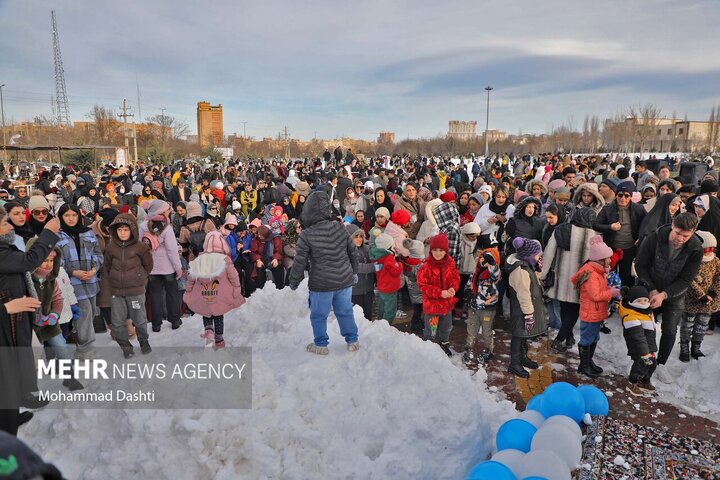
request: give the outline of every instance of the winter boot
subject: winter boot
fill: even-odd
[[[141,340],[140,343],[141,353],[144,355],[148,354],[152,352],[152,349],[150,345],[148,340]]]
[[[475,356],[472,347],[466,346],[463,355],[462,354],[462,359],[464,363],[473,363],[475,359]]]
[[[701,357],[705,357],[705,354],[700,350],[701,342],[692,342],[690,356],[691,354],[691,357],[697,360]]]
[[[132,345],[131,345],[129,341],[118,341],[118,343],[121,348],[123,355],[125,359],[128,359],[134,356],[134,349]]]
[[[480,356],[483,363],[486,364],[490,362],[494,357],[494,354],[488,349],[484,349]]]
[[[511,340],[511,351],[510,364],[508,370],[511,373],[519,377],[524,378],[529,378],[530,375],[528,371],[523,368],[522,361],[522,341],[520,338],[513,336]]]
[[[531,369],[535,369],[539,368],[539,364],[528,357],[528,352],[529,348],[527,343],[527,339],[522,339],[521,344],[522,353],[521,362],[523,367]]]
[[[557,336],[556,339],[552,342],[551,347],[554,350],[559,353],[563,353],[567,351],[568,347],[564,344],[564,342],[557,339]]]
[[[449,357],[453,356],[453,352],[451,351],[449,342],[440,342],[440,344],[439,344],[444,353]]]
[[[29,411],[24,411],[19,414],[17,421],[17,426],[19,427],[27,423],[34,417],[34,413]]]
[[[172,324],[172,330],[176,330],[179,329],[182,324],[183,324],[182,319],[179,319],[178,321]]]
[[[566,346],[569,348],[575,345],[576,343],[574,336],[571,334],[565,341]]]
[[[328,347],[324,346],[318,346],[313,343],[311,343],[307,345],[306,350],[311,353],[313,353],[319,355],[328,355],[329,351]]]
[[[608,327],[607,326],[605,322],[603,322],[600,332],[604,334],[609,334],[611,333],[611,329]]]
[[[578,344],[579,353],[580,359],[580,364],[578,367],[578,372],[591,378],[596,378],[600,375],[595,372],[592,368],[590,364],[590,353],[589,346],[583,346]]]
[[[347,350],[351,352],[354,352],[359,350],[360,349],[360,345],[358,341],[354,341],[356,342],[348,343],[347,346]]]
[[[214,330],[208,327],[200,337],[205,339],[206,347],[212,347],[214,344],[214,336],[215,338]]]
[[[639,384],[633,383],[629,383],[627,387],[626,388],[627,391],[634,396],[644,396],[645,392],[645,390],[640,387]]]
[[[597,342],[596,342],[588,346],[590,350],[589,359],[589,363],[592,370],[599,374],[603,373],[603,369],[595,363],[593,359],[597,345]]]
[[[224,340],[221,339],[221,340],[214,341],[213,349],[216,351],[220,350],[225,348],[226,345]]]
[[[682,362],[689,362],[690,360],[690,354],[689,343],[685,342],[681,342],[680,345],[680,349],[679,360]]]

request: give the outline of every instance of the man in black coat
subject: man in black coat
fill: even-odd
[[[37,390],[34,358],[31,350],[33,333],[32,329],[35,309],[39,306],[29,273],[39,267],[57,243],[60,224],[57,218],[51,219],[27,253],[20,251],[14,244],[14,229],[7,221],[7,212],[0,206],[0,407],[0,429],[16,434],[19,421],[19,406],[24,402],[23,398]]]
[[[618,270],[623,286],[633,286],[633,277],[631,273],[632,264],[636,257],[641,224],[646,214],[644,207],[631,201],[631,196],[635,189],[633,182],[626,181],[619,184],[616,189],[616,196],[615,201],[606,205],[598,215],[593,228],[602,234],[605,243],[614,250],[619,248],[623,250],[623,257],[618,263]]]
[[[170,190],[168,196],[168,201],[172,202],[173,210],[179,202],[185,202],[190,201],[191,192],[190,188],[186,186],[186,182],[184,178],[180,177],[177,181],[177,185]]]
[[[303,209],[301,220],[303,229],[298,239],[295,259],[290,273],[289,282],[291,290],[295,290],[304,278],[304,271],[309,270],[309,291],[310,317],[315,341],[306,347],[309,352],[324,355],[328,354],[327,318],[332,308],[338,321],[341,333],[346,341],[348,350],[355,351],[359,348],[357,327],[352,310],[352,286],[358,282],[357,270],[358,270],[357,250],[342,224],[333,220],[329,196],[321,190],[309,194]]]
[[[635,265],[639,282],[647,287],[650,292],[650,305],[662,318],[662,331],[657,360],[658,364],[665,364],[673,349],[676,337],[678,325],[685,307],[685,293],[698,272],[703,256],[702,241],[694,234],[698,224],[698,218],[693,213],[685,212],[674,217],[672,224],[661,227],[647,236],[639,249]]]

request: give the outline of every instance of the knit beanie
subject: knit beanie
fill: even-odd
[[[219,230],[214,230],[206,234],[203,246],[203,252],[210,253],[221,253],[227,255],[231,254],[230,253],[229,247],[225,239],[222,234]]]
[[[592,261],[600,261],[604,259],[612,257],[613,253],[614,253],[612,249],[604,243],[602,236],[596,235],[590,238],[590,245],[588,255],[588,259]]]
[[[710,209],[710,204],[709,195],[707,194],[703,194],[696,197],[693,203],[693,205],[700,208],[701,209],[706,212]]]
[[[147,216],[151,221],[161,221],[164,217],[164,213],[170,210],[170,204],[164,200],[150,200],[148,207],[146,208]]]
[[[617,169],[617,176],[620,180],[624,180],[628,178],[629,176],[629,170],[625,167],[624,166]]]
[[[403,226],[410,222],[411,217],[409,213],[405,210],[397,210],[391,214],[391,221],[399,226]]]
[[[375,215],[376,217],[381,216],[387,219],[391,218],[389,210],[385,207],[381,207],[377,209],[376,208]]]
[[[640,298],[649,298],[649,291],[645,286],[641,285],[637,285],[628,289],[626,295],[625,293],[624,299],[630,304],[631,304]]]
[[[382,233],[376,237],[375,243],[376,247],[382,250],[390,250],[394,243],[393,237],[384,233]]]
[[[548,189],[551,191],[557,191],[558,189],[566,187],[566,183],[565,180],[561,179],[556,179],[551,181],[548,185]]]
[[[513,201],[514,205],[518,205],[522,199],[528,196],[528,193],[518,189],[518,190],[515,191]]]
[[[23,442],[14,436],[0,430],[0,458],[6,459],[11,470],[2,473],[2,478],[13,479],[26,479],[41,478],[45,480],[61,480],[64,478],[62,474],[54,465],[44,462],[41,457]]]
[[[233,201],[231,206],[232,208],[232,210],[238,211],[242,209],[241,203],[236,200],[234,201]]]
[[[492,187],[489,185],[484,185],[480,187],[477,193],[480,194],[485,193],[492,197],[493,191],[492,192]]]
[[[700,185],[700,192],[701,194],[708,193],[713,193],[718,192],[719,186],[717,181],[707,179],[709,180],[704,180]]]
[[[554,195],[555,199],[564,199],[569,200],[571,196],[571,194],[570,190],[566,187],[561,187],[557,189],[556,189]]]
[[[516,237],[513,241],[513,246],[515,249],[517,258],[521,260],[527,261],[533,265],[535,265],[534,257],[543,250],[541,244],[537,240],[529,239],[522,237]]]
[[[618,184],[616,191],[616,193],[623,193],[621,192],[633,194],[632,193],[636,191],[635,190],[635,185],[633,182],[629,181],[623,181]]]
[[[194,201],[191,201],[186,204],[187,208],[186,209],[186,218],[189,219],[196,217],[202,217],[202,209],[199,203]]]
[[[614,192],[616,191],[619,184],[617,177],[609,177],[602,180],[601,184],[604,184],[608,186]]]
[[[447,191],[438,197],[444,202],[447,203],[455,202],[456,200],[456,194],[450,191]]]
[[[234,225],[237,226],[238,224],[238,220],[236,216],[232,214],[227,214],[225,218],[224,226],[230,225]]]
[[[449,243],[448,239],[446,235],[442,233],[438,234],[431,238],[430,247],[430,251],[438,249],[442,250],[448,253],[449,247]]]
[[[479,192],[477,192],[470,195],[469,200],[469,201],[472,200],[479,204],[479,205],[483,205],[485,203],[483,198],[482,197]]]
[[[50,207],[48,202],[44,196],[40,195],[32,195],[29,200],[28,206],[28,210],[31,212],[37,209],[45,209],[50,211]]]
[[[403,240],[403,247],[407,249],[410,253],[409,257],[416,259],[425,259],[425,251],[423,242],[417,240],[413,240],[408,238],[408,239]]]

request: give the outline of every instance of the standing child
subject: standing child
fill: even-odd
[[[231,310],[244,304],[245,300],[240,291],[240,282],[238,272],[234,267],[231,259],[228,245],[219,231],[213,231],[206,235],[202,253],[190,263],[189,275],[186,290],[183,299],[193,311],[203,316],[205,332],[200,336],[206,340],[206,346],[212,346],[216,350],[224,348],[224,315]]]
[[[366,239],[365,231],[360,228],[357,225],[351,224],[344,226],[356,248],[358,264],[357,275],[359,280],[352,286],[352,295],[351,300],[354,305],[359,305],[363,309],[363,313],[366,319],[372,320],[373,307],[375,296],[374,292],[375,282],[375,270],[373,261],[370,259],[368,247],[365,243]]]
[[[612,288],[617,288],[619,292],[622,288],[622,282],[619,273],[616,269],[617,264],[623,258],[624,252],[622,249],[615,249],[615,250],[611,258],[610,269],[606,276],[608,286]],[[608,318],[619,309],[618,308],[622,296],[618,295],[618,296],[613,297],[609,303],[608,312]],[[612,333],[611,331],[604,320],[600,332],[606,334]]]
[[[493,326],[496,306],[498,299],[497,285],[501,278],[499,249],[492,247],[478,252],[477,264],[472,279],[472,298],[467,320],[467,334],[465,350],[462,360],[468,363],[474,360],[474,348],[477,335],[482,329],[484,348],[480,358],[483,363],[489,362],[493,357]]]
[[[378,306],[379,318],[386,320],[392,325],[396,316],[397,302],[397,295],[401,285],[402,266],[396,259],[394,253],[394,242],[393,237],[384,233],[379,233],[376,229],[375,245],[371,246],[369,254],[371,259],[375,262],[375,271],[377,283],[378,295]]]
[[[107,276],[109,290],[112,297],[111,310],[111,318],[114,337],[121,349],[125,358],[134,356],[134,349],[129,339],[126,319],[130,318],[135,326],[136,333],[143,354],[148,354],[152,351],[148,340],[147,321],[145,306],[145,295],[148,278],[154,266],[152,252],[147,244],[139,240],[138,228],[136,219],[131,213],[118,214],[109,227],[111,237],[105,248],[103,268],[103,276]]]
[[[409,256],[402,259],[403,269],[403,274],[413,308],[413,314],[411,322],[411,333],[422,335],[424,330],[423,311],[423,299],[417,281],[417,274],[425,257],[424,246],[423,242],[417,240],[405,239],[404,246],[409,250]]]
[[[430,255],[423,263],[417,274],[417,282],[423,297],[423,309],[425,324],[425,329],[424,333],[425,339],[436,339],[442,349],[448,356],[452,355],[449,345],[449,336],[452,329],[452,311],[457,299],[455,295],[460,283],[460,277],[454,259],[448,255],[448,238],[442,232],[430,240]]]
[[[720,261],[715,253],[717,242],[715,237],[711,232],[697,230],[696,234],[702,239],[704,252],[701,264],[698,272],[687,291],[685,301],[685,310],[682,315],[680,327],[680,352],[679,359],[683,362],[689,362],[691,357],[697,360],[704,355],[700,348],[709,324],[711,314],[718,310],[717,306],[718,302],[720,278]]]
[[[634,360],[628,379],[630,384],[627,388],[632,395],[641,396],[646,392],[656,390],[650,380],[657,366],[656,355],[657,349],[655,325],[652,308],[650,307],[649,294],[647,288],[641,285],[637,285],[629,289],[624,287],[624,294],[619,309],[619,315],[623,325],[623,335],[625,339],[629,356]]]
[[[613,250],[604,243],[601,236],[597,235],[591,238],[588,254],[588,260],[570,279],[574,286],[579,290],[580,298],[580,315],[581,325],[580,330],[581,338],[578,344],[580,359],[578,372],[592,378],[598,377],[604,371],[593,362],[593,358],[603,321],[607,318],[609,301],[620,294],[619,289],[608,286],[606,276],[609,270]]]

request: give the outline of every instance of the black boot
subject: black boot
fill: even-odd
[[[680,349],[679,360],[682,362],[689,362],[690,360],[690,352],[689,345],[690,344],[681,342],[680,345]]]
[[[691,357],[697,360],[701,357],[705,357],[705,354],[700,350],[701,342],[692,342],[690,356],[691,354]]]
[[[513,336],[511,340],[511,352],[510,363],[508,371],[519,377],[524,378],[529,378],[530,374],[523,368],[522,361],[522,342],[520,338]]]
[[[554,350],[559,353],[563,353],[567,351],[568,347],[564,344],[564,342],[557,339],[557,336],[556,339],[552,342],[551,347]]]
[[[130,342],[126,340],[127,341],[122,341],[118,340],[118,342],[117,342],[121,348],[123,355],[125,359],[128,359],[134,356],[134,349]]]
[[[583,346],[578,344],[579,353],[580,359],[580,364],[577,371],[582,374],[587,376],[591,378],[596,378],[600,375],[595,372],[592,368],[590,364],[590,353],[589,346]]]
[[[599,374],[603,373],[603,369],[595,363],[593,359],[597,345],[597,342],[595,342],[588,347],[590,351],[589,358],[589,363],[592,370]]]
[[[450,346],[449,342],[440,342],[440,346],[443,351],[448,357],[452,357],[453,353],[450,348]]]
[[[141,340],[140,343],[141,351],[143,355],[148,354],[152,352],[152,350],[148,340]]]
[[[534,369],[539,368],[539,364],[528,357],[528,352],[529,348],[527,343],[527,339],[522,339],[521,344],[522,358],[521,356],[522,362],[522,366],[527,368]]]
[[[571,334],[565,341],[566,346],[569,348],[575,345],[576,343],[576,342],[573,335]]]

